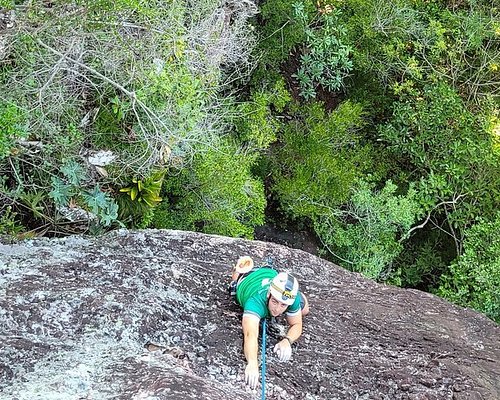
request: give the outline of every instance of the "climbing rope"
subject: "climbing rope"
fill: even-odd
[[[263,319],[262,330],[262,340],[261,356],[262,358],[261,369],[262,382],[261,380],[262,391],[262,395],[260,399],[265,400],[265,384],[266,362],[266,318]]]
[[[267,332],[266,325],[266,318],[264,318],[262,325],[262,339],[261,358],[262,356],[261,371],[262,380],[261,383],[262,389],[261,400],[265,400],[265,384],[266,362],[266,330]],[[274,268],[274,261],[272,257],[267,257],[265,261],[267,267]]]

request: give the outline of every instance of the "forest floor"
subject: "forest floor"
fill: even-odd
[[[285,228],[281,228],[270,223],[265,225],[255,228],[255,239],[265,242],[271,242],[284,245],[292,248],[306,251],[311,254],[318,255],[318,251],[322,245],[314,233],[307,230],[289,230]]]
[[[255,228],[255,240],[270,242],[305,251],[311,254],[318,256],[322,247],[321,241],[317,236],[312,228],[304,224],[299,224],[286,217],[279,209],[279,203],[271,198],[268,202],[265,213],[266,215],[266,224]],[[269,182],[266,182],[266,189],[269,193]]]
[[[270,242],[287,246],[291,248],[302,250],[314,255],[318,255],[321,247],[321,243],[315,234],[311,231],[306,229],[296,230],[280,227],[271,223],[268,223],[255,229],[255,240]]]

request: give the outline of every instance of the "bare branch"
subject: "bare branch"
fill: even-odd
[[[418,225],[411,228],[400,240],[401,241],[404,239],[408,238],[411,234],[413,232],[418,229],[422,229],[429,221],[432,215],[433,211],[434,211],[438,208],[444,205],[452,204],[455,205],[461,197],[467,196],[465,194],[461,194],[456,197],[455,196],[453,200],[447,201],[443,201],[439,203],[435,206],[432,209],[428,214],[424,222]]]

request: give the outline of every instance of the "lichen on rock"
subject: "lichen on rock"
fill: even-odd
[[[304,252],[269,243],[228,238],[189,232],[153,230],[135,232],[123,230],[98,238],[75,237],[60,239],[39,239],[0,246],[0,397],[5,400],[62,399],[255,399],[258,394],[244,386],[243,374],[245,363],[242,351],[241,313],[226,292],[230,269],[240,255],[251,255],[258,264],[271,256],[276,266],[294,271],[310,301],[313,312],[306,317],[303,336],[294,347],[292,362],[281,364],[271,351],[277,338],[269,329],[267,356],[267,399],[500,399],[500,328],[485,317],[471,310],[460,308],[429,294],[377,284]]]

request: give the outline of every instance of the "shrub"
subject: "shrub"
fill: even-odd
[[[480,1],[468,2],[466,7],[447,7],[447,2],[429,1],[404,1],[389,2],[378,0],[345,0],[340,6],[344,20],[343,24],[348,30],[348,41],[357,44],[353,53],[354,68],[364,73],[373,74],[385,85],[395,86],[428,83],[434,80],[445,80],[459,92],[466,94],[468,98],[477,100],[490,93],[498,92],[498,81],[495,77],[500,60],[500,50],[497,31],[498,23],[498,10],[493,11],[489,3]]]
[[[200,152],[193,161],[192,168],[180,170],[177,175],[172,174],[166,179],[162,192],[162,196],[168,198],[168,202],[160,203],[153,218],[152,225],[158,228],[171,228],[189,230],[196,230],[208,233],[214,233],[227,236],[253,238],[253,228],[264,223],[265,198],[263,184],[252,176],[251,170],[255,157],[247,154],[231,140],[224,140],[215,148],[206,148],[204,152]]]
[[[262,67],[269,72],[276,70],[281,62],[287,59],[294,48],[305,40],[306,25],[304,24],[294,16],[294,3],[287,0],[266,0],[260,8],[259,44],[256,51],[263,53],[260,62]],[[312,2],[306,2],[302,11],[311,17],[317,12]],[[260,71],[259,77],[263,71]]]
[[[0,55],[0,127],[11,130],[0,138],[0,172],[8,177],[1,193],[20,219],[32,220],[35,225],[43,223],[30,218],[30,213],[41,212],[45,217],[43,225],[58,225],[58,208],[69,206],[97,212],[101,225],[110,226],[117,216],[116,193],[133,179],[143,181],[156,171],[172,168],[189,168],[198,148],[216,147],[224,133],[221,121],[226,117],[221,98],[229,80],[241,77],[251,68],[249,54],[253,47],[253,36],[247,29],[247,19],[256,13],[255,6],[249,1],[232,11],[229,26],[220,10],[221,1],[172,1],[105,0],[97,2],[81,1],[71,3],[34,1],[30,6],[16,9],[14,28],[8,31],[8,53]],[[68,160],[72,160],[83,169],[80,190],[63,171]],[[104,165],[91,164],[91,157],[102,150],[113,151],[113,161]],[[29,209],[21,205],[21,196],[44,199]],[[136,223],[144,227],[151,218],[151,210],[146,207],[144,218],[137,217]],[[12,151],[12,146],[21,136],[32,145]]]
[[[122,195],[117,197],[117,201],[119,206],[119,219],[128,226],[135,227],[146,228],[151,223],[154,216],[154,211],[158,204],[163,200],[160,195],[165,173],[167,171],[156,171],[145,179],[133,178],[131,183],[126,187],[119,189]]]
[[[107,227],[117,220],[118,216],[118,206],[110,194],[102,190],[98,184],[94,186],[87,176],[85,170],[80,164],[73,160],[68,160],[62,165],[60,170],[62,177],[52,176],[52,190],[48,193],[48,197],[52,199],[56,206],[56,211],[59,211],[61,207],[68,207],[71,202],[74,208],[78,203],[94,215],[88,215],[89,222],[95,217],[102,226]]]
[[[6,235],[13,236],[19,233],[24,230],[24,227],[17,222],[16,213],[12,211],[12,206],[7,206],[1,210],[0,217],[0,235]]]
[[[304,49],[300,58],[301,64],[297,72],[294,76],[298,81],[301,89],[300,94],[306,100],[316,97],[316,88],[319,84],[325,89],[332,92],[338,90],[342,87],[344,79],[352,69],[353,65],[351,59],[352,48],[346,44],[346,36],[347,32],[340,18],[341,12],[336,8],[326,12],[320,13],[317,20],[309,21],[305,8],[304,3],[294,3],[295,16],[305,27],[305,36]]]
[[[361,143],[360,128],[364,126],[363,111],[360,105],[346,101],[330,114],[326,114],[321,103],[312,103],[297,110],[295,115],[296,119],[284,127],[281,146],[273,157],[273,185],[272,189],[280,203],[280,207],[292,218],[309,218],[322,214],[324,208],[335,207],[347,201],[351,187],[361,174],[372,166],[371,157],[372,148]]]
[[[452,239],[437,230],[427,227],[402,243],[404,248],[392,264],[390,274],[387,282],[398,286],[414,288],[422,290],[429,290],[436,287],[441,276],[449,264],[456,256]]]
[[[500,238],[498,234],[500,227],[500,212],[496,216],[493,220],[480,219],[476,224],[466,231],[466,237],[464,247],[464,252],[449,268],[447,273],[442,277],[440,286],[436,293],[459,305],[473,308],[484,313],[494,320],[500,323]]]
[[[13,153],[19,152],[17,139],[26,139],[28,135],[25,126],[23,126],[25,119],[22,111],[13,103],[6,103],[0,100],[0,161]]]
[[[273,114],[273,112],[283,112],[286,106],[291,100],[291,96],[285,87],[285,83],[283,79],[278,79],[269,90],[263,89],[254,91],[251,95],[250,99],[238,105],[236,111],[237,117],[234,122],[236,131],[240,140],[249,150],[256,151],[261,151],[267,149],[277,138],[277,133],[280,131],[282,123]]]
[[[386,280],[392,277],[394,273],[391,267],[393,262],[403,249],[402,240],[407,239],[406,235],[420,212],[418,203],[415,199],[415,192],[412,188],[404,195],[396,195],[397,186],[388,181],[380,191],[375,190],[374,185],[359,181],[352,191],[352,195],[346,205],[323,213],[315,219],[314,226],[323,243],[331,253],[339,259],[341,264],[351,270],[359,272],[370,278],[380,280]]]
[[[497,167],[499,159],[493,150],[492,136],[487,130],[483,120],[484,114],[474,115],[459,96],[449,85],[440,83],[425,86],[423,90],[411,95],[402,95],[399,102],[394,103],[392,118],[379,129],[380,136],[387,144],[395,159],[411,168],[414,181],[418,182],[418,190],[421,204],[426,212],[434,216],[441,214],[447,227],[447,231],[456,241],[456,255],[461,253],[463,231],[479,216],[490,216],[495,212],[498,201],[497,189],[500,184],[500,175]]]

